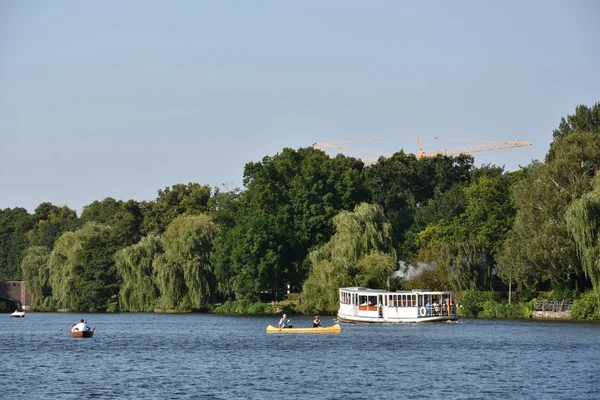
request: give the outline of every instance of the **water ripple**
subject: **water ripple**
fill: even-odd
[[[279,397],[290,399],[386,399],[407,398],[430,399],[600,399],[595,370],[600,363],[599,324],[588,324],[471,320],[462,320],[454,324],[426,324],[344,325],[340,335],[266,335],[265,327],[277,318],[206,315],[101,314],[78,315],[30,313],[23,319],[0,318],[0,380],[3,390],[2,399],[71,399],[83,397],[110,399],[268,399]],[[68,327],[78,318],[85,318],[98,329],[92,339],[72,339],[67,332]],[[309,326],[312,319],[294,316],[295,325]],[[324,325],[334,324],[331,318]]]

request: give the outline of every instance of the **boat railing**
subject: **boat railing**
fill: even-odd
[[[422,307],[425,308],[425,315],[420,314],[421,317],[425,318],[425,317],[448,316],[456,316],[457,314],[456,305],[451,305],[448,311],[448,306],[444,305],[439,306],[431,306],[430,308]]]

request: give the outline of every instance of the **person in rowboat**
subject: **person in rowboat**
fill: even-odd
[[[73,327],[72,330],[73,331],[77,332],[78,331],[89,331],[90,329],[90,327],[89,327],[84,319],[81,319],[80,322]]]
[[[289,319],[287,319],[287,315],[285,314],[284,313],[278,324],[278,328],[280,329],[287,328],[292,328],[292,325],[287,325],[289,324],[291,320]]]

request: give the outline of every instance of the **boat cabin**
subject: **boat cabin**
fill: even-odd
[[[340,305],[337,318],[345,322],[419,322],[453,320],[457,319],[455,296],[454,292],[432,291],[424,289],[418,289],[410,291],[404,291],[390,292],[381,290],[358,287],[339,288],[339,297]]]

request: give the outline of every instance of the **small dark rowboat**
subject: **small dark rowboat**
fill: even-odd
[[[94,331],[95,330],[91,330],[87,331],[71,331],[71,336],[74,338],[89,338],[93,337]]]

